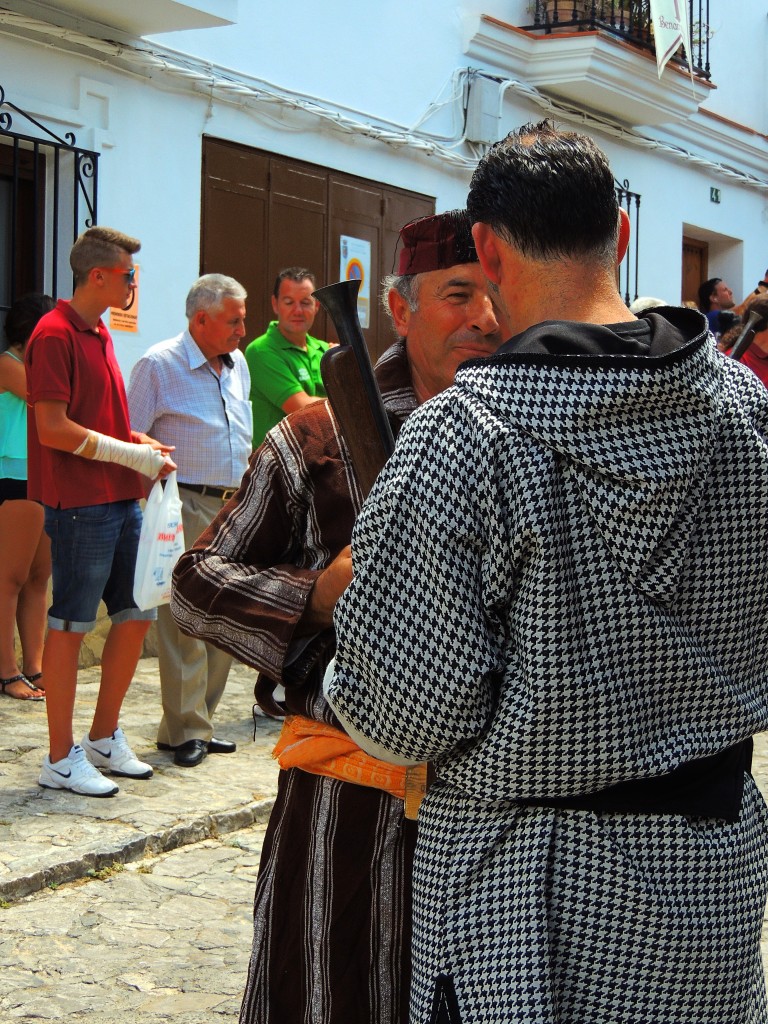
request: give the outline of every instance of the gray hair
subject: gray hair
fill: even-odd
[[[667,302],[661,299],[653,297],[638,297],[630,304],[629,309],[632,314],[638,315],[650,309],[667,306]]]
[[[395,290],[404,300],[412,312],[417,311],[421,274],[413,275],[388,275],[383,279],[380,296],[382,305],[390,320],[393,321],[392,313],[388,301],[390,291]]]
[[[219,274],[208,274],[199,278],[192,286],[186,298],[186,319],[191,320],[198,311],[204,311],[219,310],[226,299],[234,299],[238,301],[244,301],[247,297],[247,293],[241,284],[233,278]]]

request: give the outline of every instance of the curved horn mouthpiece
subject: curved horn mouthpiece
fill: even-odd
[[[345,345],[352,345],[353,332],[362,337],[357,311],[357,297],[360,285],[360,280],[347,280],[323,287],[313,292],[313,296],[318,300],[331,317],[338,333],[340,344]]]

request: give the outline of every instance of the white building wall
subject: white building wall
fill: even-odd
[[[126,64],[124,57],[104,52],[94,56],[72,41],[50,37],[45,45],[25,40],[0,18],[0,83],[8,98],[59,132],[75,131],[79,143],[100,150],[99,220],[142,238],[139,334],[116,334],[116,345],[124,372],[149,345],[182,329],[184,297],[200,266],[201,140],[204,133],[435,196],[438,211],[463,204],[472,168],[450,164],[447,152],[473,157],[468,147],[450,142],[461,133],[461,99],[450,100],[453,72],[473,64],[462,51],[465,20],[485,13],[516,25],[532,21],[525,0],[471,0],[448,6],[441,0],[393,0],[385,6],[326,0],[319,18],[316,2],[294,0],[289,9],[273,0],[258,3],[240,2],[240,21],[231,27],[167,34],[138,43],[145,50],[172,48],[202,74],[206,60],[255,84],[255,78],[306,100],[338,108],[343,116],[398,133],[417,126],[446,150],[429,156],[401,142],[397,145],[340,132],[313,114],[223,93],[161,70],[150,62]],[[715,168],[634,145],[589,125],[587,129],[607,151],[617,177],[642,195],[639,292],[679,301],[682,235],[691,233],[710,241],[710,272],[726,278],[738,294],[751,289],[768,265],[764,241],[768,216],[768,191],[719,175]],[[749,152],[752,165],[738,152],[735,164],[753,172],[766,127],[766,14],[754,0],[713,0],[712,76],[718,87],[704,107],[749,129],[732,127],[701,113],[682,129],[665,128],[644,132],[714,163],[725,162],[708,137],[732,134]],[[514,89],[505,92],[501,132],[543,115],[542,109]],[[710,187],[720,188],[721,204],[710,203]],[[504,78],[503,66],[483,69]]]

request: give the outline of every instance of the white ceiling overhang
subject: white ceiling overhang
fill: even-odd
[[[43,0],[20,4],[21,9],[26,9],[37,17],[55,21],[76,19],[94,25],[114,30],[127,36],[139,37],[167,32],[231,25],[237,21],[238,11],[238,0],[197,0],[193,2],[178,0],[61,0],[55,3]]]

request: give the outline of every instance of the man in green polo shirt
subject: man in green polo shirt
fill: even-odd
[[[253,446],[258,448],[268,431],[286,415],[325,396],[320,371],[320,361],[329,344],[309,335],[319,305],[312,295],[316,287],[315,276],[306,268],[292,267],[283,270],[277,275],[272,298],[272,307],[277,319],[269,324],[267,331],[248,345],[245,352],[251,378],[250,395],[253,413]]]

